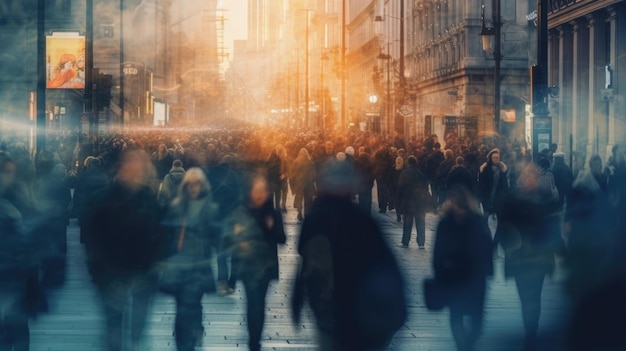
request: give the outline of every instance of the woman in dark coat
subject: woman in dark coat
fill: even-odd
[[[315,192],[315,185],[316,175],[315,166],[310,157],[307,149],[302,148],[292,165],[289,180],[292,192],[295,196],[294,201],[294,206],[298,212],[298,221],[303,221],[303,209],[305,214],[308,212],[312,203]]]
[[[175,337],[178,351],[193,351],[202,339],[204,329],[202,325],[202,306],[201,301],[205,292],[215,292],[215,282],[211,266],[212,243],[217,238],[217,229],[215,223],[216,209],[211,196],[211,187],[203,171],[199,168],[192,168],[186,172],[178,190],[178,194],[169,207],[163,225],[166,233],[171,234],[170,246],[171,250],[175,254],[165,261],[165,269],[176,273],[176,282],[171,288],[176,301]]]
[[[450,311],[450,324],[458,351],[472,350],[482,330],[483,312],[486,288],[486,277],[493,274],[492,251],[491,235],[479,211],[478,202],[468,190],[459,186],[452,188],[448,195],[450,200],[445,204],[443,216],[437,228],[433,262],[436,281],[444,288],[447,294]],[[463,317],[467,315],[471,317],[471,326],[468,331],[463,324]]]
[[[274,208],[280,209],[280,202],[282,195],[282,185],[281,183],[282,167],[281,168],[282,161],[278,153],[278,146],[270,154],[266,162],[267,178],[269,183],[270,191],[270,197],[273,201]]]
[[[243,283],[245,289],[247,304],[247,324],[249,336],[248,346],[250,351],[260,351],[260,343],[265,317],[265,300],[270,281],[278,279],[279,267],[277,249],[277,244],[284,244],[286,240],[281,213],[272,207],[267,181],[263,176],[257,175],[248,184],[248,189],[243,205],[234,211],[224,223],[223,235],[224,248],[232,252],[233,267],[236,271],[236,275]]]
[[[545,276],[550,274],[554,271],[555,263],[555,254],[560,248],[559,241],[554,239],[561,233],[555,233],[553,223],[549,209],[550,204],[545,203],[539,184],[540,171],[535,164],[528,164],[521,171],[517,183],[516,192],[512,193],[504,200],[496,234],[500,240],[499,244],[505,249],[505,276],[515,278],[516,284],[521,303],[523,321],[526,333],[525,344],[525,350],[535,350],[541,307],[541,294]]]

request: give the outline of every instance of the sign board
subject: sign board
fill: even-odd
[[[472,126],[476,126],[477,124],[477,118],[475,117],[453,116],[444,116],[443,123],[446,125],[457,125]]]
[[[80,33],[56,33],[46,37],[46,87],[49,89],[85,89],[85,37],[78,34]]]
[[[550,145],[552,142],[552,121],[551,117],[533,117],[533,140],[532,144],[533,148],[533,156],[534,160],[538,160],[540,152],[545,149],[549,149]]]

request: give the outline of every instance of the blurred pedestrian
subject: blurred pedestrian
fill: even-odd
[[[480,213],[478,202],[465,186],[459,185],[450,189],[448,193],[448,201],[444,204],[442,218],[437,226],[435,245],[433,256],[433,265],[436,281],[445,293],[447,302],[450,312],[450,325],[458,351],[468,351],[473,350],[476,342],[482,331],[484,302],[486,291],[486,277],[493,275],[492,246],[491,235]],[[471,320],[470,328],[466,328],[464,321],[464,316],[469,316]]]
[[[159,239],[157,230],[160,210],[156,197],[148,183],[155,177],[154,170],[147,155],[140,151],[130,151],[123,154],[115,180],[111,188],[99,196],[87,222],[90,234],[86,242],[88,267],[100,296],[106,318],[107,334],[107,348],[111,351],[120,351],[127,345],[132,349],[140,345],[149,307],[152,297],[156,290],[157,276],[153,273],[158,256]]]
[[[282,161],[278,154],[278,146],[271,151],[271,152],[266,162],[267,177],[269,185],[270,193],[270,197],[272,200],[273,205],[275,209],[280,209],[280,203],[282,196],[282,177],[284,176],[282,173],[283,169],[282,165]]]
[[[98,195],[107,190],[110,186],[110,180],[102,169],[102,164],[101,159],[90,156],[85,159],[84,164],[86,170],[78,177],[73,196],[73,210],[78,218],[78,222],[80,229],[80,242],[84,243],[90,235],[89,230],[89,226],[87,222],[89,214],[96,203],[94,202]]]
[[[173,200],[177,193],[180,184],[185,174],[185,170],[183,167],[183,162],[177,159],[172,162],[172,167],[166,176],[162,180],[159,189],[157,197],[158,201],[161,206],[166,206]]]
[[[355,191],[358,196],[358,203],[361,210],[367,213],[371,213],[372,203],[372,190],[375,179],[374,172],[374,168],[369,153],[364,151],[360,153],[355,161]]]
[[[294,206],[298,213],[297,218],[300,223],[306,214],[310,209],[316,190],[316,169],[314,164],[312,161],[306,148],[302,148],[293,163],[291,169],[290,178],[289,180],[292,192],[294,195]]]
[[[301,310],[306,300],[313,311],[319,334],[319,351],[352,351],[381,350],[388,345],[395,332],[404,324],[407,314],[403,278],[393,254],[383,239],[381,230],[368,212],[363,211],[351,201],[351,185],[353,181],[342,166],[337,167],[321,175],[328,186],[316,199],[310,214],[304,221],[298,242],[298,251],[301,256],[301,263],[292,298],[292,311],[295,324],[299,323]]]
[[[168,235],[169,241],[168,250],[171,255],[165,262],[164,271],[169,276],[167,284],[169,292],[176,298],[175,338],[178,351],[192,351],[201,344],[204,330],[202,323],[202,307],[201,300],[205,293],[211,293],[216,291],[215,281],[212,271],[211,262],[213,243],[218,237],[216,222],[217,209],[212,200],[211,187],[203,171],[199,168],[191,168],[185,174],[180,185],[176,196],[169,206],[162,224]]]
[[[379,213],[386,213],[389,203],[389,182],[390,180],[392,167],[395,162],[392,158],[386,145],[381,145],[375,153],[372,161],[373,165],[374,176],[376,181]]]
[[[223,236],[224,248],[231,251],[237,276],[243,283],[246,295],[247,311],[248,346],[250,351],[258,351],[261,347],[260,343],[265,317],[265,301],[270,282],[279,278],[279,269],[277,249],[277,244],[284,244],[286,240],[281,213],[273,208],[271,201],[268,182],[266,178],[260,175],[256,175],[249,181],[242,206],[235,210],[225,222]]]
[[[425,240],[425,217],[429,201],[431,201],[428,191],[428,182],[426,177],[421,172],[418,167],[417,159],[411,156],[407,158],[408,167],[399,175],[398,190],[400,203],[399,207],[404,219],[402,242],[403,247],[408,248],[410,240],[413,224],[415,222],[416,232],[417,230],[416,239],[419,248],[424,250]]]
[[[399,194],[398,190],[399,178],[401,173],[405,168],[405,159],[399,155],[395,160],[395,163],[392,169],[389,186],[390,192],[390,209],[395,208],[396,212],[397,223],[402,221],[401,212],[398,207],[399,205]]]
[[[541,294],[545,276],[553,273],[555,266],[555,254],[562,248],[556,244],[554,237],[561,234],[555,232],[550,205],[544,201],[545,194],[541,187],[541,171],[537,165],[530,163],[521,169],[516,191],[508,195],[502,203],[502,212],[498,219],[497,236],[505,252],[505,276],[515,278],[516,284],[522,307],[522,317],[526,334],[524,342],[524,350],[537,350],[537,338],[541,308]]]

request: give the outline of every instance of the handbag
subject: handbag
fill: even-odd
[[[159,276],[159,291],[172,295],[176,293],[182,282],[182,271],[181,267],[183,259],[178,253],[182,249],[186,231],[186,219],[183,219],[181,229],[178,235],[176,253],[163,261],[160,265]]]
[[[424,298],[427,309],[431,311],[439,311],[446,307],[448,303],[447,294],[446,290],[442,286],[436,279],[432,278],[426,278],[423,282],[423,286]]]

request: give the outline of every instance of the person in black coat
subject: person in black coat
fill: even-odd
[[[261,347],[260,343],[265,317],[265,301],[268,288],[271,281],[279,278],[279,267],[277,249],[277,244],[284,244],[286,240],[281,213],[272,206],[267,180],[264,176],[256,175],[246,185],[245,198],[242,206],[235,210],[224,223],[223,234],[223,248],[231,252],[235,274],[243,283],[246,295],[247,307],[247,325],[249,337],[248,344],[250,351],[258,351]]]
[[[353,180],[347,176],[348,172],[340,165],[321,176],[329,187],[316,198],[310,214],[303,223],[298,242],[298,252],[301,256],[301,263],[292,297],[292,316],[295,324],[299,323],[301,311],[306,300],[314,314],[319,333],[319,349],[327,351],[360,351],[381,349],[388,344],[394,334],[403,324],[407,316],[404,280],[392,252],[386,244],[381,231],[369,212],[363,211],[351,201],[351,185]]]
[[[400,203],[399,208],[404,218],[404,222],[402,240],[402,244],[406,249],[409,245],[413,222],[415,222],[417,233],[417,243],[420,249],[424,249],[425,241],[425,216],[429,201],[428,186],[427,178],[419,171],[416,158],[411,156],[407,160],[408,166],[400,175],[398,183],[398,190]]]
[[[139,151],[132,151],[122,155],[118,172],[112,187],[97,196],[98,200],[92,208],[87,221],[89,236],[86,242],[88,266],[104,307],[107,326],[107,336],[108,350],[113,351],[121,350],[123,345],[129,343],[135,348],[140,343],[151,299],[156,289],[156,275],[152,272],[159,257],[157,248],[161,247],[157,230],[160,219],[160,208],[155,194],[148,185],[149,180],[154,179],[154,170],[147,155]],[[127,334],[122,328],[125,313],[130,313],[131,325],[127,326],[130,330]],[[123,340],[123,335],[130,335],[130,340]]]
[[[364,151],[359,153],[354,165],[356,180],[355,191],[358,196],[358,203],[360,208],[365,212],[370,213],[372,205],[372,190],[375,178],[374,175],[374,167],[371,161],[369,154]]]
[[[455,159],[456,164],[449,172],[446,178],[446,188],[449,191],[456,186],[462,186],[471,193],[475,195],[476,191],[476,180],[472,176],[470,172],[464,165],[464,158],[460,156]]]
[[[87,217],[92,208],[96,204],[93,202],[96,194],[101,193],[110,187],[110,181],[105,172],[101,169],[102,165],[101,159],[90,156],[85,159],[84,163],[86,170],[78,177],[74,191],[73,202],[73,210],[78,219],[78,223],[80,228],[80,241],[84,244],[89,234],[87,221]]]
[[[544,195],[540,187],[540,180],[541,172],[538,166],[531,163],[520,170],[516,191],[509,194],[503,201],[501,214],[499,215],[496,235],[499,239],[499,243],[505,251],[505,276],[514,278],[520,299],[522,311],[522,317],[526,334],[524,344],[524,350],[537,350],[537,338],[541,308],[541,293],[545,277],[553,273],[555,266],[555,254],[562,249],[555,237],[561,234],[555,231],[553,214],[550,210],[550,204],[544,201]]]
[[[388,147],[386,145],[382,145],[375,153],[372,162],[374,175],[377,187],[378,205],[380,213],[386,213],[389,202],[389,183],[391,175],[391,170],[394,163],[394,160],[390,154]]]
[[[487,161],[480,168],[478,182],[479,194],[483,209],[484,214],[486,218],[490,215],[495,215],[499,213],[501,208],[502,203],[508,194],[509,187],[508,176],[508,169],[507,165],[500,161],[500,150],[494,149],[487,154]]]
[[[467,351],[472,350],[482,330],[483,312],[486,289],[486,277],[493,275],[492,246],[491,235],[480,213],[478,202],[465,187],[458,185],[449,190],[449,199],[444,205],[443,216],[437,227],[435,245],[433,257],[433,266],[436,280],[446,293],[450,315],[450,324],[458,351]],[[471,327],[467,330],[462,319],[467,315],[471,317]]]

